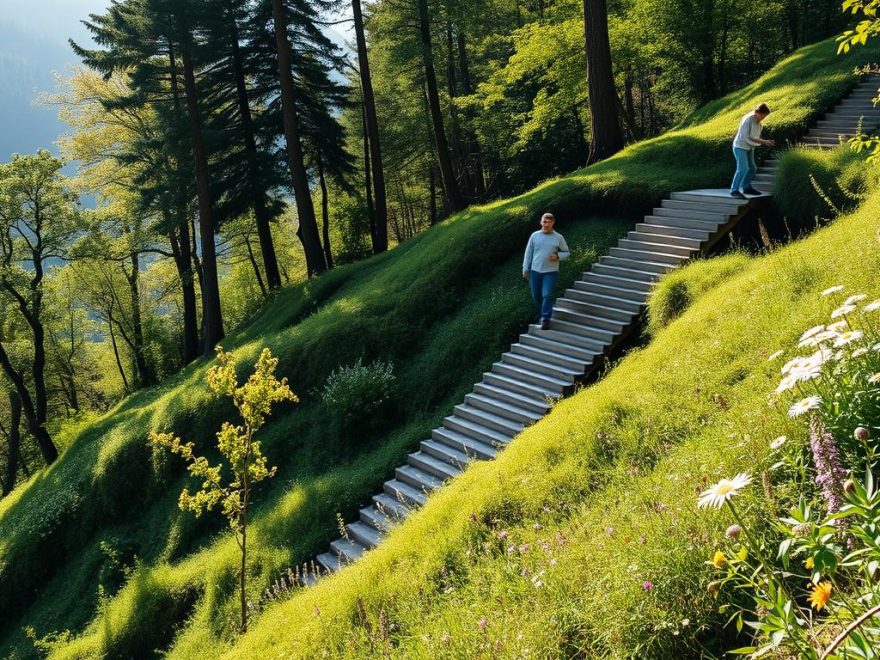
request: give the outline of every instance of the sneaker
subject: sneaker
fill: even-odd
[[[745,195],[741,192],[737,190],[735,191],[731,191],[729,196],[739,199],[747,199]]]
[[[546,330],[550,329],[550,319],[542,319],[541,322],[541,328],[542,330]]]
[[[752,187],[750,187],[746,189],[745,188],[744,193],[748,195],[763,195],[764,193]]]

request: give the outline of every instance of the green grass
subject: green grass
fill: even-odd
[[[308,558],[335,534],[334,512],[348,516],[467,390],[523,326],[530,311],[527,293],[518,278],[520,250],[540,211],[554,210],[563,232],[575,243],[577,260],[563,274],[569,281],[628,227],[631,215],[645,211],[671,190],[724,184],[730,173],[729,140],[741,115],[760,98],[775,107],[767,126],[778,139],[794,135],[854,83],[848,69],[860,62],[835,57],[832,41],[803,49],[752,85],[698,113],[679,130],[633,146],[608,161],[545,184],[520,197],[466,211],[388,253],[281,292],[247,328],[223,344],[237,350],[244,367],[264,344],[271,347],[304,404],[278,415],[264,433],[264,448],[281,475],[258,494],[251,582],[255,595],[280,569]],[[172,644],[180,654],[207,657],[233,641],[235,548],[214,517],[196,521],[174,508],[182,483],[180,465],[149,448],[143,438],[150,429],[173,429],[204,446],[229,409],[208,396],[202,362],[151,390],[135,394],[83,431],[55,465],[0,502],[0,650],[22,657],[34,654],[21,626],[32,625],[39,636],[67,628],[79,636],[55,649],[60,656],[143,656]],[[397,626],[393,639],[414,653],[433,654],[415,628],[429,634],[476,610],[471,604],[502,602],[485,612],[502,612],[491,625],[544,637],[544,648],[559,648],[587,630],[610,649],[632,632],[614,610],[588,624],[581,610],[567,611],[530,609],[527,603],[554,593],[549,575],[546,589],[511,588],[492,578],[507,560],[466,553],[465,538],[477,546],[499,526],[540,518],[545,529],[559,528],[566,538],[578,536],[571,519],[591,521],[586,495],[603,497],[603,485],[623,470],[621,459],[638,455],[640,470],[647,470],[719,404],[684,376],[677,392],[700,403],[693,414],[678,414],[674,402],[637,434],[627,424],[640,417],[639,395],[619,402],[610,397],[582,410],[579,398],[562,404],[546,423],[527,432],[496,466],[476,466],[360,566],[267,613],[244,643],[251,649],[276,643],[318,645],[326,623],[336,650],[363,652],[369,644],[386,644],[379,613]],[[312,394],[334,368],[360,358],[392,360],[407,398],[400,419],[384,435],[352,445],[326,434],[328,410]],[[642,376],[630,366],[641,352],[615,370],[634,393],[643,391]],[[599,610],[604,588],[625,590],[614,571],[592,587]],[[659,402],[675,380],[668,372],[645,397]],[[463,618],[456,644],[469,644],[482,634]],[[358,595],[372,624],[350,627]],[[662,332],[663,337],[703,307],[692,302],[693,309]],[[506,611],[530,619],[506,626]],[[599,422],[621,433],[596,436]],[[552,442],[535,443],[541,428],[549,430]],[[560,557],[579,546],[559,541]],[[139,566],[118,591],[135,556]],[[538,453],[534,466],[524,459],[528,447]],[[611,516],[620,503],[611,499],[603,503]],[[734,361],[723,371],[737,384]],[[99,603],[97,586],[104,585],[108,597]],[[287,615],[296,626],[278,624]]]

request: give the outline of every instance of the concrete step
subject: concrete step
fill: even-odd
[[[407,463],[444,481],[460,474],[461,469],[451,464],[438,459],[422,451],[408,454]]]
[[[526,384],[537,386],[544,388],[550,389],[555,392],[561,397],[564,393],[573,383],[569,383],[557,378],[541,372],[537,372],[527,368],[523,368],[511,363],[504,361],[500,361],[493,364],[491,372],[504,377],[518,380]]]
[[[522,430],[526,424],[483,410],[465,403],[454,407],[454,416],[474,425],[478,425],[492,432],[496,442],[505,444]],[[478,431],[485,434],[484,429]]]
[[[493,459],[497,453],[497,448],[489,442],[485,442],[459,432],[455,429],[451,428],[443,428],[432,431],[432,439],[441,444],[444,444],[475,459],[484,460]]]
[[[446,464],[453,468],[464,470],[469,463],[476,459],[462,451],[453,448],[434,439],[421,441],[420,446],[421,452],[433,458],[438,461]]]
[[[529,425],[541,419],[545,415],[517,405],[506,400],[496,398],[493,396],[485,394],[472,393],[467,394],[465,398],[467,405],[483,410],[494,415],[509,419],[517,423],[525,425]]]
[[[426,494],[419,490],[397,479],[393,479],[383,483],[383,488],[384,492],[405,506],[413,506],[420,507],[426,502],[427,498]]]
[[[338,571],[342,566],[340,559],[336,554],[329,552],[319,554],[316,558],[317,562],[327,571],[331,573]]]
[[[379,510],[376,506],[369,506],[360,510],[359,515],[361,521],[378,530],[388,532],[400,518],[387,515]]]
[[[392,520],[400,520],[406,517],[412,508],[412,505],[403,503],[396,498],[383,491],[382,493],[375,495],[371,498],[378,511]]]
[[[711,235],[710,231],[666,225],[640,223],[635,226],[636,231],[647,234],[660,234],[690,238],[698,240],[702,242],[708,240]],[[658,275],[654,272],[652,275]]]
[[[735,198],[731,198],[704,193],[696,191],[684,191],[682,192],[672,192],[669,197],[674,200],[687,201],[694,201],[708,203],[723,203],[738,207],[731,214],[737,214],[740,208],[747,203],[741,200],[738,203]]]
[[[697,209],[669,208],[661,206],[653,209],[652,216],[663,216],[679,218],[690,218],[714,223],[716,225],[726,221],[735,211],[734,207],[731,207],[732,211],[729,214],[724,211],[712,211]]]
[[[623,249],[629,249],[656,252],[678,256],[684,258],[689,258],[695,252],[694,248],[676,246],[665,243],[654,243],[643,240],[634,240],[625,238],[618,241],[618,246]]]
[[[720,225],[718,223],[699,220],[692,218],[682,218],[671,216],[647,216],[643,219],[645,224],[657,225],[675,227],[690,229],[709,232],[710,234],[715,232]]]
[[[589,359],[582,359],[560,352],[556,346],[550,349],[528,344],[521,343],[517,343],[512,346],[512,354],[539,361],[549,366],[565,369],[579,377],[584,373],[586,367],[592,363],[594,355]]]
[[[354,562],[363,555],[367,548],[353,539],[339,538],[330,544],[331,552],[335,553],[340,559],[342,564]]]
[[[636,260],[610,256],[604,254],[599,260],[598,264],[608,265],[621,268],[647,271],[661,275],[672,270],[675,266],[665,263],[653,262],[642,260]]]
[[[518,396],[535,400],[543,404],[549,400],[558,398],[561,394],[553,389],[526,382],[515,378],[510,378],[490,371],[483,374],[483,383],[490,387],[500,389],[511,392]]]
[[[575,309],[568,309],[564,315],[560,315],[557,310],[562,308],[554,305],[554,315],[551,321],[551,328],[559,327],[568,332],[601,338],[608,333],[615,335],[619,334],[622,330],[631,320],[631,315],[624,313],[622,317],[607,314],[604,309],[598,312],[582,311]],[[556,325],[557,322],[567,323],[573,326],[564,328]]]
[[[641,246],[637,249],[626,247],[614,247],[609,250],[609,254],[613,256],[636,260],[642,259],[646,261],[666,263],[672,265],[679,265],[688,259],[678,255],[661,252],[645,247]]]
[[[357,521],[346,525],[346,529],[351,539],[368,549],[376,547],[384,537],[384,534],[370,525]]]
[[[444,480],[428,472],[426,472],[414,466],[408,464],[395,469],[395,475],[396,479],[412,487],[426,495],[442,486]]]
[[[530,396],[515,390],[510,389],[485,381],[485,373],[484,376],[484,382],[476,383],[474,387],[475,393],[492,399],[510,404],[519,408],[541,416],[545,415],[551,407],[546,395],[540,397],[536,396]]]
[[[577,335],[569,335],[552,330],[542,331],[538,331],[521,334],[519,343],[541,349],[560,353],[586,364],[591,363],[596,356],[604,352],[606,345]]]
[[[577,282],[582,288],[566,290],[566,297],[590,303],[615,307],[635,313],[639,312],[647,296],[648,289],[641,291],[601,285],[594,282]]]
[[[628,233],[628,238],[632,240],[647,243],[669,245],[694,250],[699,250],[702,244],[701,240],[665,234],[648,234],[637,231],[632,231]]]
[[[443,419],[443,427],[457,433],[474,439],[494,447],[500,447],[505,446],[516,433],[509,431],[503,431],[487,426],[480,421],[476,421],[471,418],[466,418],[458,414],[454,414]]]
[[[655,280],[651,279],[638,279],[634,277],[628,277],[624,275],[610,275],[602,273],[594,273],[590,272],[584,279],[574,283],[574,288],[580,290],[588,290],[595,284],[611,288],[630,289],[644,292],[649,291],[654,287]]]
[[[857,136],[859,132],[854,129],[841,131],[824,131],[817,129],[808,131],[804,138],[824,137],[841,138],[846,139]]]
[[[661,208],[672,209],[680,209],[698,211],[704,211],[712,213],[722,214],[726,217],[735,214],[738,210],[738,206],[722,198],[716,199],[709,201],[693,201],[673,199],[664,199],[661,203]]]
[[[629,309],[622,309],[615,307],[611,307],[603,303],[592,303],[564,296],[557,299],[554,308],[554,318],[576,322],[579,317],[602,317],[614,322],[625,326],[629,324],[637,312]]]
[[[589,273],[643,281],[655,281],[661,277],[659,273],[646,270],[641,270],[637,268],[623,268],[603,263],[595,263]],[[641,227],[650,227],[641,222],[636,228]]]
[[[574,379],[584,374],[582,369],[578,371],[553,363],[550,363],[526,354],[511,351],[506,353],[502,357],[502,362],[518,368],[530,371],[534,373],[552,378],[558,381],[566,382],[569,386],[574,384]]]

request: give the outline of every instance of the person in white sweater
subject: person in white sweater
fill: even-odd
[[[745,115],[741,121],[733,142],[733,151],[736,162],[736,171],[731,186],[730,195],[735,198],[746,199],[746,195],[762,195],[762,192],[752,187],[752,180],[757,170],[754,153],[755,147],[762,146],[775,147],[775,141],[761,138],[761,122],[769,115],[770,110],[766,103],[761,103],[755,110]]]
[[[529,282],[532,295],[535,302],[542,330],[549,329],[553,303],[553,294],[558,278],[560,261],[570,257],[570,251],[562,235],[554,231],[555,217],[550,213],[545,213],[540,220],[541,228],[530,236],[525,252],[522,269],[524,278]]]

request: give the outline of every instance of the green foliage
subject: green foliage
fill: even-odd
[[[380,360],[365,365],[360,358],[350,365],[340,367],[332,372],[328,377],[321,394],[322,400],[333,420],[341,426],[341,433],[346,436],[363,433],[369,434],[389,426],[399,405],[397,380],[391,363]]]

